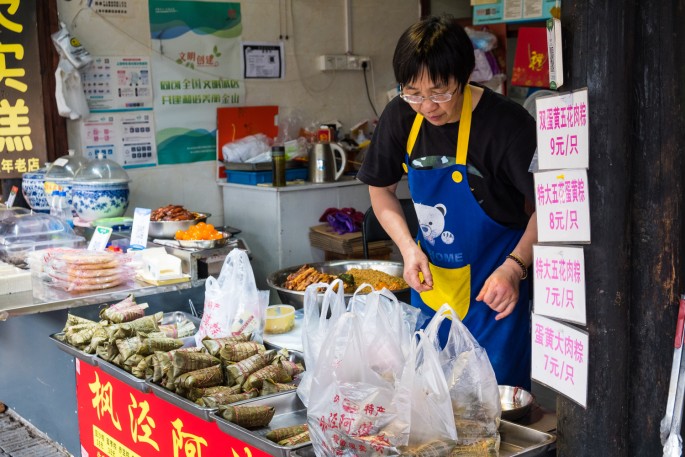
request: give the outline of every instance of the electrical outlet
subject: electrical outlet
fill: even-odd
[[[363,64],[366,63],[366,69],[370,68],[371,59],[367,56],[350,55],[342,54],[336,54],[334,55],[322,55],[318,57],[318,67],[320,71],[328,71],[363,70]]]

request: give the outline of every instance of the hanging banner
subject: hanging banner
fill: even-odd
[[[47,157],[43,104],[43,98],[38,37],[35,0],[14,1],[0,4],[0,31],[2,38],[0,45],[0,73],[0,91],[2,95],[0,99],[0,179],[19,178],[23,173],[38,170]]]
[[[144,393],[109,375],[103,371],[76,358],[76,381],[79,433],[81,445],[81,455],[104,457],[181,457],[185,456],[210,457],[268,457],[267,453],[221,431],[214,422],[208,422],[149,393]]]
[[[153,53],[152,58],[152,73],[158,164],[175,164],[216,160],[216,108],[222,106],[239,106],[243,104],[245,92],[241,74],[241,45],[242,23],[239,3],[181,0],[149,0],[149,10]]]

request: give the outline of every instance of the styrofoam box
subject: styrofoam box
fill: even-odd
[[[23,270],[13,265],[0,261],[0,295],[32,290],[31,275],[30,271]]]

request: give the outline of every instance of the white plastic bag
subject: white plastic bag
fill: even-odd
[[[428,446],[435,446],[445,450],[455,447],[457,443],[457,434],[452,406],[450,399],[450,392],[440,362],[439,351],[433,340],[425,335],[424,330],[419,330],[416,334],[400,385],[399,391],[404,391],[403,398],[409,398],[411,414],[408,448],[403,451],[410,453],[415,452]]]
[[[435,314],[426,328],[425,333],[438,348],[438,331],[444,319],[450,316],[451,322],[449,336],[444,348],[440,352],[440,361],[449,389],[458,437],[458,443],[466,446],[487,440],[498,450],[500,439],[498,430],[501,416],[501,406],[498,386],[494,372],[486,352],[478,343],[450,306],[445,304]]]
[[[360,457],[401,455],[400,446],[406,445],[408,439],[410,411],[408,406],[409,396],[398,397],[395,380],[377,372],[368,362],[376,349],[367,343],[372,340],[364,336],[362,316],[349,312],[341,316],[322,346],[312,378],[310,403],[307,408],[307,421],[311,440],[316,456],[356,456]]]
[[[305,290],[303,309],[304,314],[303,319],[302,338],[304,361],[306,371],[302,374],[300,383],[296,392],[305,406],[309,404],[311,381],[321,347],[335,324],[344,313],[346,306],[342,279],[336,279],[330,285],[326,283],[317,283],[308,286]],[[325,289],[320,309],[318,301],[320,288]],[[337,285],[337,293],[335,290]]]
[[[361,317],[363,334],[369,347],[374,347],[376,350],[369,354],[369,365],[377,371],[397,379],[401,376],[406,361],[412,349],[411,337],[416,327],[416,321],[420,310],[404,303],[400,302],[392,292],[385,288],[379,291],[373,289],[371,285],[365,283],[360,286],[350,300],[348,306],[349,311]],[[367,289],[372,289],[368,294],[361,294]]]
[[[201,346],[202,339],[206,336],[217,338],[246,333],[251,333],[254,341],[262,342],[266,308],[269,301],[269,291],[259,291],[256,286],[254,275],[247,253],[240,249],[231,250],[225,259],[218,280],[210,276],[205,283],[205,296],[203,316],[198,331],[195,336],[196,345]]]

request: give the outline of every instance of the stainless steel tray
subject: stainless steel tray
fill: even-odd
[[[499,430],[501,440],[499,457],[532,457],[543,456],[555,446],[556,437],[557,436],[507,421],[501,421]]]
[[[280,425],[276,421],[280,406],[290,407],[292,412],[297,419],[291,417],[289,425],[295,425],[306,422],[306,410],[297,410],[300,406],[304,408],[295,393],[295,399],[279,398],[279,405],[263,401],[263,404],[276,406],[276,414],[268,428],[255,431],[250,431],[229,422],[217,415],[216,422],[222,431],[277,456],[289,455],[293,457],[299,456],[304,457],[315,457],[312,445],[306,445],[296,448],[284,448],[269,441],[262,436],[271,429],[286,425]],[[547,452],[554,449],[556,436],[507,421],[501,421],[499,430],[501,438],[499,457],[538,457],[545,456]],[[262,404],[262,402],[252,401],[251,405]],[[269,448],[261,447],[260,444],[270,445]],[[299,422],[301,414],[303,422]],[[291,453],[281,453],[289,450]]]
[[[144,379],[137,378],[130,373],[116,365],[101,358],[97,357],[98,366],[102,371],[136,389],[144,393],[150,392],[150,388],[146,383]]]
[[[146,384],[153,393],[160,398],[176,406],[181,409],[202,419],[209,422],[213,421],[212,413],[217,411],[217,407],[203,407],[192,401],[179,395],[172,391],[155,383],[151,379],[147,379]]]
[[[182,409],[202,419],[210,422],[214,420],[214,414],[218,409],[218,407],[203,407],[192,401],[182,396],[155,383],[149,378],[146,382],[148,386],[153,392],[157,396]],[[296,351],[289,351],[289,360],[296,363],[303,363],[302,354]],[[284,393],[275,393],[277,394],[268,395],[238,402],[232,404],[235,405],[253,401],[257,399],[266,399],[281,395]],[[268,345],[264,344],[267,349],[275,349]],[[299,378],[294,381],[299,382]]]
[[[97,358],[95,354],[88,354],[68,344],[57,339],[57,335],[63,335],[63,332],[59,332],[53,334],[49,336],[57,346],[61,350],[93,366],[98,366]]]
[[[231,436],[255,447],[273,456],[280,457],[290,456],[292,452],[313,447],[310,442],[289,447],[281,446],[265,437],[266,433],[273,429],[303,424],[307,423],[307,413],[306,408],[297,395],[295,391],[266,397],[262,397],[241,403],[252,406],[274,406],[275,414],[269,425],[265,428],[254,430],[249,430],[226,420],[216,412],[212,413],[213,417],[221,431]]]

